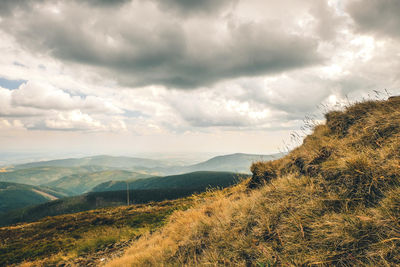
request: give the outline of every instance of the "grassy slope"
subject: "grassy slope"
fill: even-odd
[[[50,201],[52,199],[45,195],[38,193],[38,191],[43,192],[57,198],[68,196],[64,191],[59,191],[46,187],[40,187],[22,184],[13,183],[5,182],[0,182],[0,213],[3,218],[3,214],[12,210],[22,208],[31,205],[38,204]]]
[[[97,185],[105,182],[111,180],[116,180],[114,181],[123,180],[131,180],[145,178],[149,177],[149,175],[139,173],[135,172],[120,170],[107,170],[103,171],[88,173],[83,173],[66,176],[46,184],[47,185],[53,187],[63,188],[74,193],[75,195],[79,195],[88,191]]]
[[[185,188],[203,188],[203,190],[209,187],[226,187],[232,185],[240,180],[240,178],[245,176],[236,173],[224,172],[213,172],[205,171],[203,172],[196,172],[179,175],[174,175],[162,177],[155,177],[137,180],[129,183],[129,188],[134,189],[148,189]],[[122,190],[126,189],[126,182],[109,181],[93,188],[93,191],[107,191]]]
[[[24,266],[55,266],[59,262],[69,262],[75,266],[70,260],[80,257],[84,259],[99,251],[109,251],[110,247],[123,241],[134,239],[145,233],[161,226],[165,220],[174,210],[185,209],[193,202],[193,198],[174,200],[157,203],[103,209],[53,217],[48,217],[34,223],[24,224],[16,226],[0,228],[0,266],[4,266],[24,262],[32,262]]]
[[[222,192],[215,194],[189,210],[174,213],[162,230],[145,236],[135,242],[123,257],[112,262],[108,266],[193,266],[197,265],[254,266],[354,266],[400,266],[400,99],[393,100],[358,103],[341,112],[331,112],[326,115],[328,123],[316,127],[313,134],[307,137],[302,145],[282,159],[266,163],[261,162],[252,165],[253,176],[247,185],[243,183],[235,187],[236,192],[229,194]]]

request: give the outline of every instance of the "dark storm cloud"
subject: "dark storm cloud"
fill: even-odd
[[[33,2],[30,0],[4,0],[0,1],[0,16],[10,15],[14,9],[18,9],[25,8],[31,4]],[[37,0],[38,3],[41,0]]]
[[[127,16],[120,15],[121,10],[109,8],[108,9],[84,8],[88,5],[60,2],[60,14],[52,14],[44,8],[36,7],[30,11],[6,19],[0,24],[1,28],[14,36],[22,45],[35,52],[49,54],[64,61],[74,62],[94,67],[125,85],[134,86],[143,86],[157,84],[169,87],[192,88],[211,85],[222,80],[245,76],[255,76],[274,73],[321,63],[321,58],[317,51],[318,41],[291,33],[281,26],[277,27],[264,23],[252,23],[238,22],[231,18],[215,21],[211,18],[200,23],[193,28],[185,24],[185,19],[157,10],[143,10],[154,17],[142,17],[137,13]],[[211,9],[224,5],[227,1],[198,1],[166,0],[178,8],[190,10],[195,9]],[[112,3],[108,1],[85,0],[86,4]],[[145,3],[138,1],[131,12],[141,12],[139,3]],[[225,30],[221,37],[214,25]],[[205,24],[203,29],[202,23],[210,23],[211,26]]]
[[[352,2],[347,6],[347,10],[355,22],[358,30],[365,32],[375,33],[381,35],[392,37],[400,37],[400,0],[365,0],[363,1],[356,1]]]
[[[50,3],[56,3],[61,0],[53,0],[55,1],[49,0],[0,0],[0,16],[7,16],[12,15],[13,11],[17,10],[21,11],[22,10],[28,11],[33,7],[31,6],[37,4]],[[84,3],[98,7],[109,7],[116,6],[130,1],[132,0],[74,0],[77,2]]]
[[[138,0],[145,2],[147,1],[156,3],[162,9],[172,11],[176,11],[183,15],[190,13],[209,12],[213,13],[219,11],[223,7],[229,4],[233,4],[237,2],[237,0],[167,0]],[[51,3],[56,3],[61,0],[56,1],[48,0],[0,0],[0,15],[5,15],[9,14],[16,9],[27,9],[31,8],[32,4],[41,4],[46,2]],[[96,7],[113,7],[129,2],[136,1],[134,0],[75,0],[76,3],[82,3]]]
[[[202,1],[196,0],[154,0],[161,8],[169,10],[177,10],[180,14],[184,15],[188,13],[213,13],[218,12],[222,8],[227,5],[231,4],[231,5],[235,4],[238,0],[200,0]]]
[[[133,1],[131,0],[80,0],[81,2],[85,2],[92,5],[99,6],[113,6],[122,4],[128,2]],[[76,1],[79,2],[79,0]]]

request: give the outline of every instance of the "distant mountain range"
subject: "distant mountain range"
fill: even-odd
[[[132,170],[136,168],[153,168],[157,166],[160,167],[166,166],[165,162],[158,160],[140,158],[132,157],[118,157],[103,155],[88,157],[80,158],[75,158],[63,159],[47,161],[34,162],[30,163],[22,164],[15,166],[16,169],[25,169],[30,168],[47,166],[66,167],[74,167],[97,166],[101,166],[104,168],[123,169],[128,170]]]
[[[250,172],[249,168],[254,161],[266,161],[281,158],[284,154],[280,153],[272,155],[259,155],[238,153],[228,155],[218,156],[197,164],[182,166],[174,166],[165,161],[131,157],[96,156],[90,157],[64,159],[35,162],[0,168],[0,180],[1,184],[0,191],[0,213],[34,204],[43,203],[55,198],[62,198],[67,196],[80,195],[89,191],[97,192],[126,190],[127,181],[131,190],[158,190],[175,189],[187,192],[195,190],[204,190],[209,187],[225,187],[233,184]],[[240,175],[237,173],[245,173]]]
[[[219,171],[245,173],[250,173],[249,169],[252,162],[259,161],[266,161],[280,158],[285,154],[279,153],[271,155],[261,155],[237,153],[228,155],[214,157],[206,161],[196,164],[184,166],[171,166],[170,164],[160,160],[128,157],[98,156],[35,162],[17,165],[6,168],[4,172],[0,172],[0,181],[5,181],[35,185],[48,184],[54,181],[53,185],[57,184],[56,180],[68,176],[77,175],[74,177],[66,178],[58,183],[64,183],[71,178],[71,183],[75,182],[79,177],[83,180],[88,180],[92,178],[85,176],[91,173],[112,170],[122,170],[134,172],[149,176],[156,176],[173,175],[199,171]],[[104,174],[115,180],[128,180],[129,178],[113,178],[105,172]],[[116,173],[115,177],[121,176]],[[100,183],[105,181],[101,179]]]

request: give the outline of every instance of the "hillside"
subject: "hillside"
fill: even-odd
[[[217,192],[189,210],[175,212],[161,230],[144,236],[133,243],[124,256],[111,262],[108,266],[220,266],[400,266],[400,97],[382,101],[368,101],[354,104],[341,111],[333,111],[326,114],[326,125],[315,125],[313,133],[305,138],[303,144],[281,159],[270,162],[260,162],[252,165],[253,176],[247,184],[242,183],[231,193]]]
[[[163,225],[172,212],[176,210],[187,209],[193,202],[193,198],[186,198],[177,200],[141,205],[135,205],[119,207],[113,207],[60,216],[43,218],[38,222],[0,228],[0,266],[7,266],[24,262],[33,262],[22,266],[99,266],[106,259],[120,255],[129,244],[143,234],[156,229]]]
[[[201,188],[204,190],[210,187],[219,187],[223,188],[234,184],[241,180],[245,175],[227,172],[205,172],[195,172],[178,175],[174,175],[162,177],[153,177],[129,182],[129,188],[134,189],[163,189],[178,188],[182,189]],[[108,181],[108,182],[100,184],[92,189],[93,192],[122,190],[126,189],[126,182],[122,181]]]
[[[105,171],[94,172],[88,173],[82,173],[65,176],[61,178],[46,184],[45,185],[52,187],[56,187],[65,189],[71,192],[75,195],[79,195],[91,190],[95,186],[110,180],[116,181],[123,180],[133,180],[137,179],[146,178],[150,176],[145,174],[135,172],[120,170],[107,170]]]
[[[104,167],[96,166],[72,167],[45,166],[32,167],[24,169],[20,166],[16,166],[15,169],[5,169],[6,171],[0,173],[0,181],[26,184],[35,185],[39,185],[50,182],[69,175],[80,173],[86,173],[104,170]]]
[[[257,161],[264,160],[264,161],[277,159],[282,157],[285,153],[280,153],[269,155],[243,154],[245,153],[234,153],[236,154],[231,154],[219,156],[214,157],[206,161],[191,165],[181,166],[177,166],[159,167],[148,169],[148,171],[153,171],[165,175],[173,175],[187,173],[191,172],[208,171],[232,172],[239,173],[250,173],[250,167],[252,163]]]
[[[68,195],[64,190],[59,190],[47,187],[40,187],[22,184],[5,182],[0,182],[0,217],[3,217],[5,213],[10,211],[14,209],[17,209],[32,205],[38,204],[64,197]]]
[[[238,174],[231,173],[209,172],[199,172],[182,175],[162,177],[155,177],[134,181],[130,183],[130,189],[129,193],[130,203],[140,204],[149,202],[176,199],[188,196],[194,193],[201,193],[208,189],[217,187],[222,188],[233,184],[239,181]],[[78,212],[107,207],[126,205],[127,201],[126,182],[120,182],[116,182],[105,183],[111,187],[101,187],[103,192],[92,192],[78,196],[65,198],[33,206],[28,207],[18,210],[14,210],[4,215],[0,220],[0,225],[8,225],[23,222],[28,222],[35,221],[44,217]]]
[[[114,207],[127,205],[127,193],[126,189],[121,191],[93,192],[78,196],[64,198],[52,201],[48,200],[41,204],[35,205],[5,213],[0,219],[0,226],[4,226],[24,222],[33,222],[49,216],[54,216],[75,213],[109,207]],[[160,202],[166,200],[171,200],[186,197],[191,195],[194,193],[204,191],[204,188],[193,188],[189,189],[158,189],[136,190],[129,190],[129,200],[130,204],[140,204],[152,202]]]

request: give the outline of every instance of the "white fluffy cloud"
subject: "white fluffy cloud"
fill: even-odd
[[[5,119],[0,119],[0,129],[6,130],[11,129],[25,129],[23,123],[19,120],[14,120],[10,121]]]
[[[96,131],[105,131],[126,130],[126,126],[123,120],[115,118],[120,114],[124,113],[121,109],[117,107],[108,100],[95,96],[74,96],[64,91],[49,84],[32,82],[22,83],[16,90],[11,90],[4,88],[0,88],[0,115],[10,117],[19,117],[26,125],[30,129],[38,129],[79,131],[83,130]],[[10,126],[19,126],[20,120],[14,120],[17,124],[9,124]],[[91,116],[99,116],[106,124],[97,119],[95,119]],[[3,120],[3,124],[7,125],[8,120]],[[90,114],[84,112],[89,112]]]
[[[77,109],[90,110],[94,112],[105,112],[113,114],[118,114],[123,113],[123,111],[108,101],[95,96],[74,96],[62,90],[48,84],[41,83],[29,82],[22,84],[18,89],[11,91],[11,101],[13,105],[17,106],[48,110],[54,109],[57,110],[70,110]]]
[[[55,118],[46,119],[44,123],[48,129],[61,130],[96,130],[106,128],[99,121],[95,120],[87,114],[85,114],[78,110],[74,110],[69,112],[63,113],[58,113]]]

